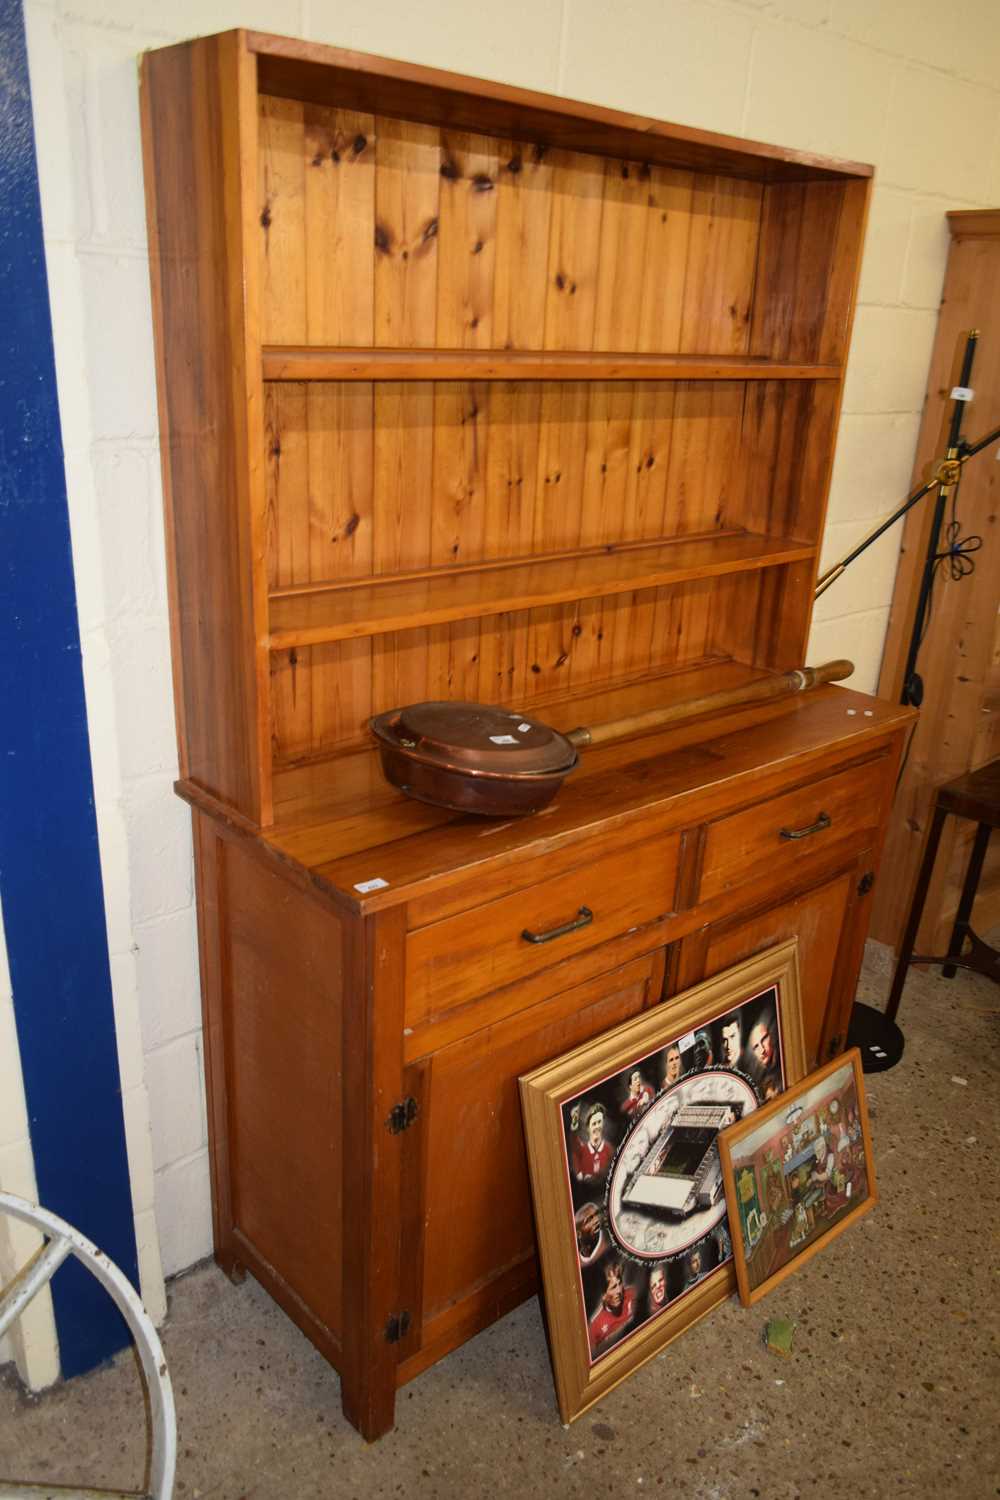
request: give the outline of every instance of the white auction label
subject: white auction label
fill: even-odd
[[[511,735],[491,735],[489,737],[492,743],[500,745],[513,745],[518,743],[516,737]]]
[[[971,388],[956,386],[950,392],[951,399],[967,402],[971,401],[974,396],[974,392]]]
[[[378,890],[388,888],[389,882],[382,878],[376,878],[355,884],[354,889],[360,893],[365,894]]]

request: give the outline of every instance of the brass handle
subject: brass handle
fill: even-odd
[[[535,933],[527,929],[522,931],[522,939],[535,944],[546,943],[569,933],[583,928],[592,923],[594,916],[593,912],[586,906],[580,906],[576,919],[544,933]]]
[[[801,690],[831,682],[843,681],[854,673],[854,664],[846,659],[836,659],[814,668],[806,667],[797,670],[793,675],[799,675],[803,679],[799,686]]]
[[[854,672],[854,666],[849,660],[840,659],[815,667],[797,668],[779,676],[770,675],[752,683],[633,715],[587,728],[579,727],[568,731],[565,736],[576,749],[599,745],[627,736],[639,734],[700,715],[807,690],[824,683],[843,680]]]
[[[781,828],[780,838],[790,840],[797,840],[831,827],[831,819],[825,812],[821,812],[814,823],[806,827],[799,829]]]

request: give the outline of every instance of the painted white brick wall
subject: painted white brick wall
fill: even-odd
[[[371,0],[361,9],[305,0],[25,0],[48,247],[101,840],[122,1044],[130,1152],[137,1181],[137,1221],[150,1265],[156,1240],[168,1275],[209,1252],[211,1235],[202,1087],[190,838],[187,815],[170,790],[175,769],[136,82],[136,56],[147,47],[240,24],[308,37],[874,163],[878,172],[824,553],[831,561],[903,496],[908,483],[948,244],[943,215],[948,208],[994,206],[1000,198],[1000,21],[994,0],[953,0],[946,8],[907,0],[554,0],[517,0],[493,9],[457,0]],[[875,687],[899,546],[894,534],[825,595],[814,626],[810,657],[849,655],[857,662],[856,685]]]

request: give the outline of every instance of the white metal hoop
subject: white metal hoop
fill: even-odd
[[[0,1500],[38,1500],[42,1496],[57,1496],[64,1500],[172,1500],[177,1451],[176,1416],[172,1388],[160,1339],[140,1300],[121,1269],[75,1228],[57,1216],[14,1195],[0,1192],[0,1213],[7,1214],[37,1229],[48,1241],[17,1274],[0,1295],[0,1338],[70,1254],[75,1256],[104,1287],[124,1317],[135,1342],[148,1395],[152,1436],[148,1490],[127,1491],[86,1488],[78,1490],[25,1483],[13,1484],[0,1480]]]

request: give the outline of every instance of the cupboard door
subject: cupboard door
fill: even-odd
[[[660,1001],[664,950],[658,950],[449,1045],[407,1070],[407,1089],[418,1102],[418,1115],[408,1134],[404,1167],[402,1303],[410,1313],[410,1332],[401,1350],[400,1383],[523,1299],[536,1285],[535,1239],[518,1085],[519,1076],[625,1021]]]
[[[820,883],[798,894],[709,925],[682,941],[670,988],[675,993],[716,974],[780,942],[797,937],[804,1040],[808,1067],[842,1049],[859,970],[868,914],[865,890],[859,890],[870,857],[865,854]]]

